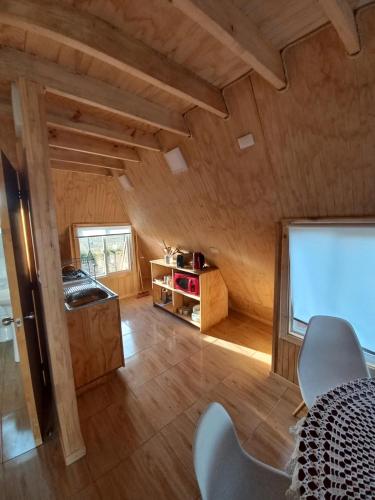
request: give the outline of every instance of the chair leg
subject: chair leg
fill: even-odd
[[[294,411],[293,414],[294,417],[296,417],[301,410],[305,407],[306,407],[305,403],[303,400]]]

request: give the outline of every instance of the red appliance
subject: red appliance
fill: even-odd
[[[181,273],[174,273],[174,289],[181,290],[194,295],[199,295],[199,277]]]

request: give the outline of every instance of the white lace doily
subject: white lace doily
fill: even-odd
[[[318,398],[306,417],[297,424],[296,431],[299,436],[294,454],[288,466],[288,470],[292,476],[292,484],[287,493],[287,498],[299,498],[311,500],[332,499],[375,499],[375,379],[360,379],[341,386]]]

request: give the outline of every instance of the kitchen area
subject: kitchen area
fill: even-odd
[[[65,307],[72,361],[75,386],[77,392],[81,392],[98,382],[101,378],[124,365],[124,358],[121,329],[119,298],[117,294],[108,288],[88,272],[69,264],[62,268],[62,277],[64,293]]]

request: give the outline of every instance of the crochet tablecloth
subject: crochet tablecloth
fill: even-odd
[[[306,417],[299,424],[297,430],[297,445],[288,469],[292,476],[292,485],[286,496],[290,498],[317,499],[375,499],[375,379],[359,379],[336,388],[318,398]]]

